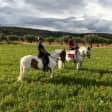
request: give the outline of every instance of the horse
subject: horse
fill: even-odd
[[[20,60],[20,73],[18,79],[18,81],[22,81],[23,80],[28,69],[32,67],[32,68],[39,69],[43,69],[43,63],[41,59],[36,56],[30,55],[25,55],[27,56],[23,56]],[[54,76],[54,69],[56,65],[56,61],[58,60],[58,57],[61,57],[62,61],[64,59],[65,55],[65,51],[60,49],[58,49],[50,53],[49,57],[48,55],[49,59],[48,67],[49,69],[51,74],[50,75],[51,78],[55,77]]]
[[[66,50],[66,54],[65,61],[64,61],[59,60],[58,63],[58,68],[60,69],[64,68],[64,64],[66,60],[67,61],[69,62],[70,61],[74,61],[75,64],[76,62],[76,70],[80,70],[79,69],[83,62],[86,55],[89,59],[91,56],[91,48],[86,46],[82,46],[81,48],[80,46],[78,50]]]

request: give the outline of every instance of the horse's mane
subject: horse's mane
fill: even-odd
[[[50,53],[51,55],[55,53],[59,53],[63,50],[61,49],[57,49],[55,50]]]
[[[49,54],[54,57],[58,55],[60,52],[61,54],[62,49],[57,49],[53,51]]]

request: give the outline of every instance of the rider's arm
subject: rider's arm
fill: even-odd
[[[47,53],[47,52],[44,47],[40,49],[42,52]]]
[[[38,49],[42,50],[40,51],[46,54],[49,54],[45,48],[43,47],[45,46],[40,46],[40,48]]]

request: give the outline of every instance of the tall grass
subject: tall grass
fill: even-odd
[[[55,69],[55,75],[54,79],[50,79],[50,75],[49,72],[44,75],[43,71],[31,69],[27,72],[25,80],[21,83],[22,82],[17,82],[17,78],[19,74],[19,62],[21,57],[25,55],[30,54],[37,55],[37,50],[35,45],[9,45],[3,44],[5,45],[0,45],[0,112],[111,112],[112,110],[112,58],[111,60],[112,53],[112,49],[110,48],[111,49],[102,48],[92,49],[92,54],[91,59],[85,59],[83,66],[79,72],[78,73],[75,69],[75,65],[71,62],[66,63],[65,65],[65,69],[61,70]],[[57,48],[61,48],[63,46],[47,46],[48,51],[52,51]]]

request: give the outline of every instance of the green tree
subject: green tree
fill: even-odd
[[[3,33],[0,33],[0,41],[6,40],[5,39],[5,38]]]
[[[23,38],[24,41],[27,41],[31,43],[36,40],[34,35],[26,34],[28,35],[24,35]]]
[[[45,39],[48,43],[49,41],[49,45],[53,44],[51,43],[54,42],[54,38],[53,37],[49,37]]]
[[[17,41],[18,40],[18,36],[16,35],[7,35],[7,40],[10,41]]]
[[[97,43],[99,41],[97,40],[98,36],[93,34],[92,34],[88,35],[87,34],[84,38],[85,42],[90,44],[91,48],[92,46],[93,43]]]

